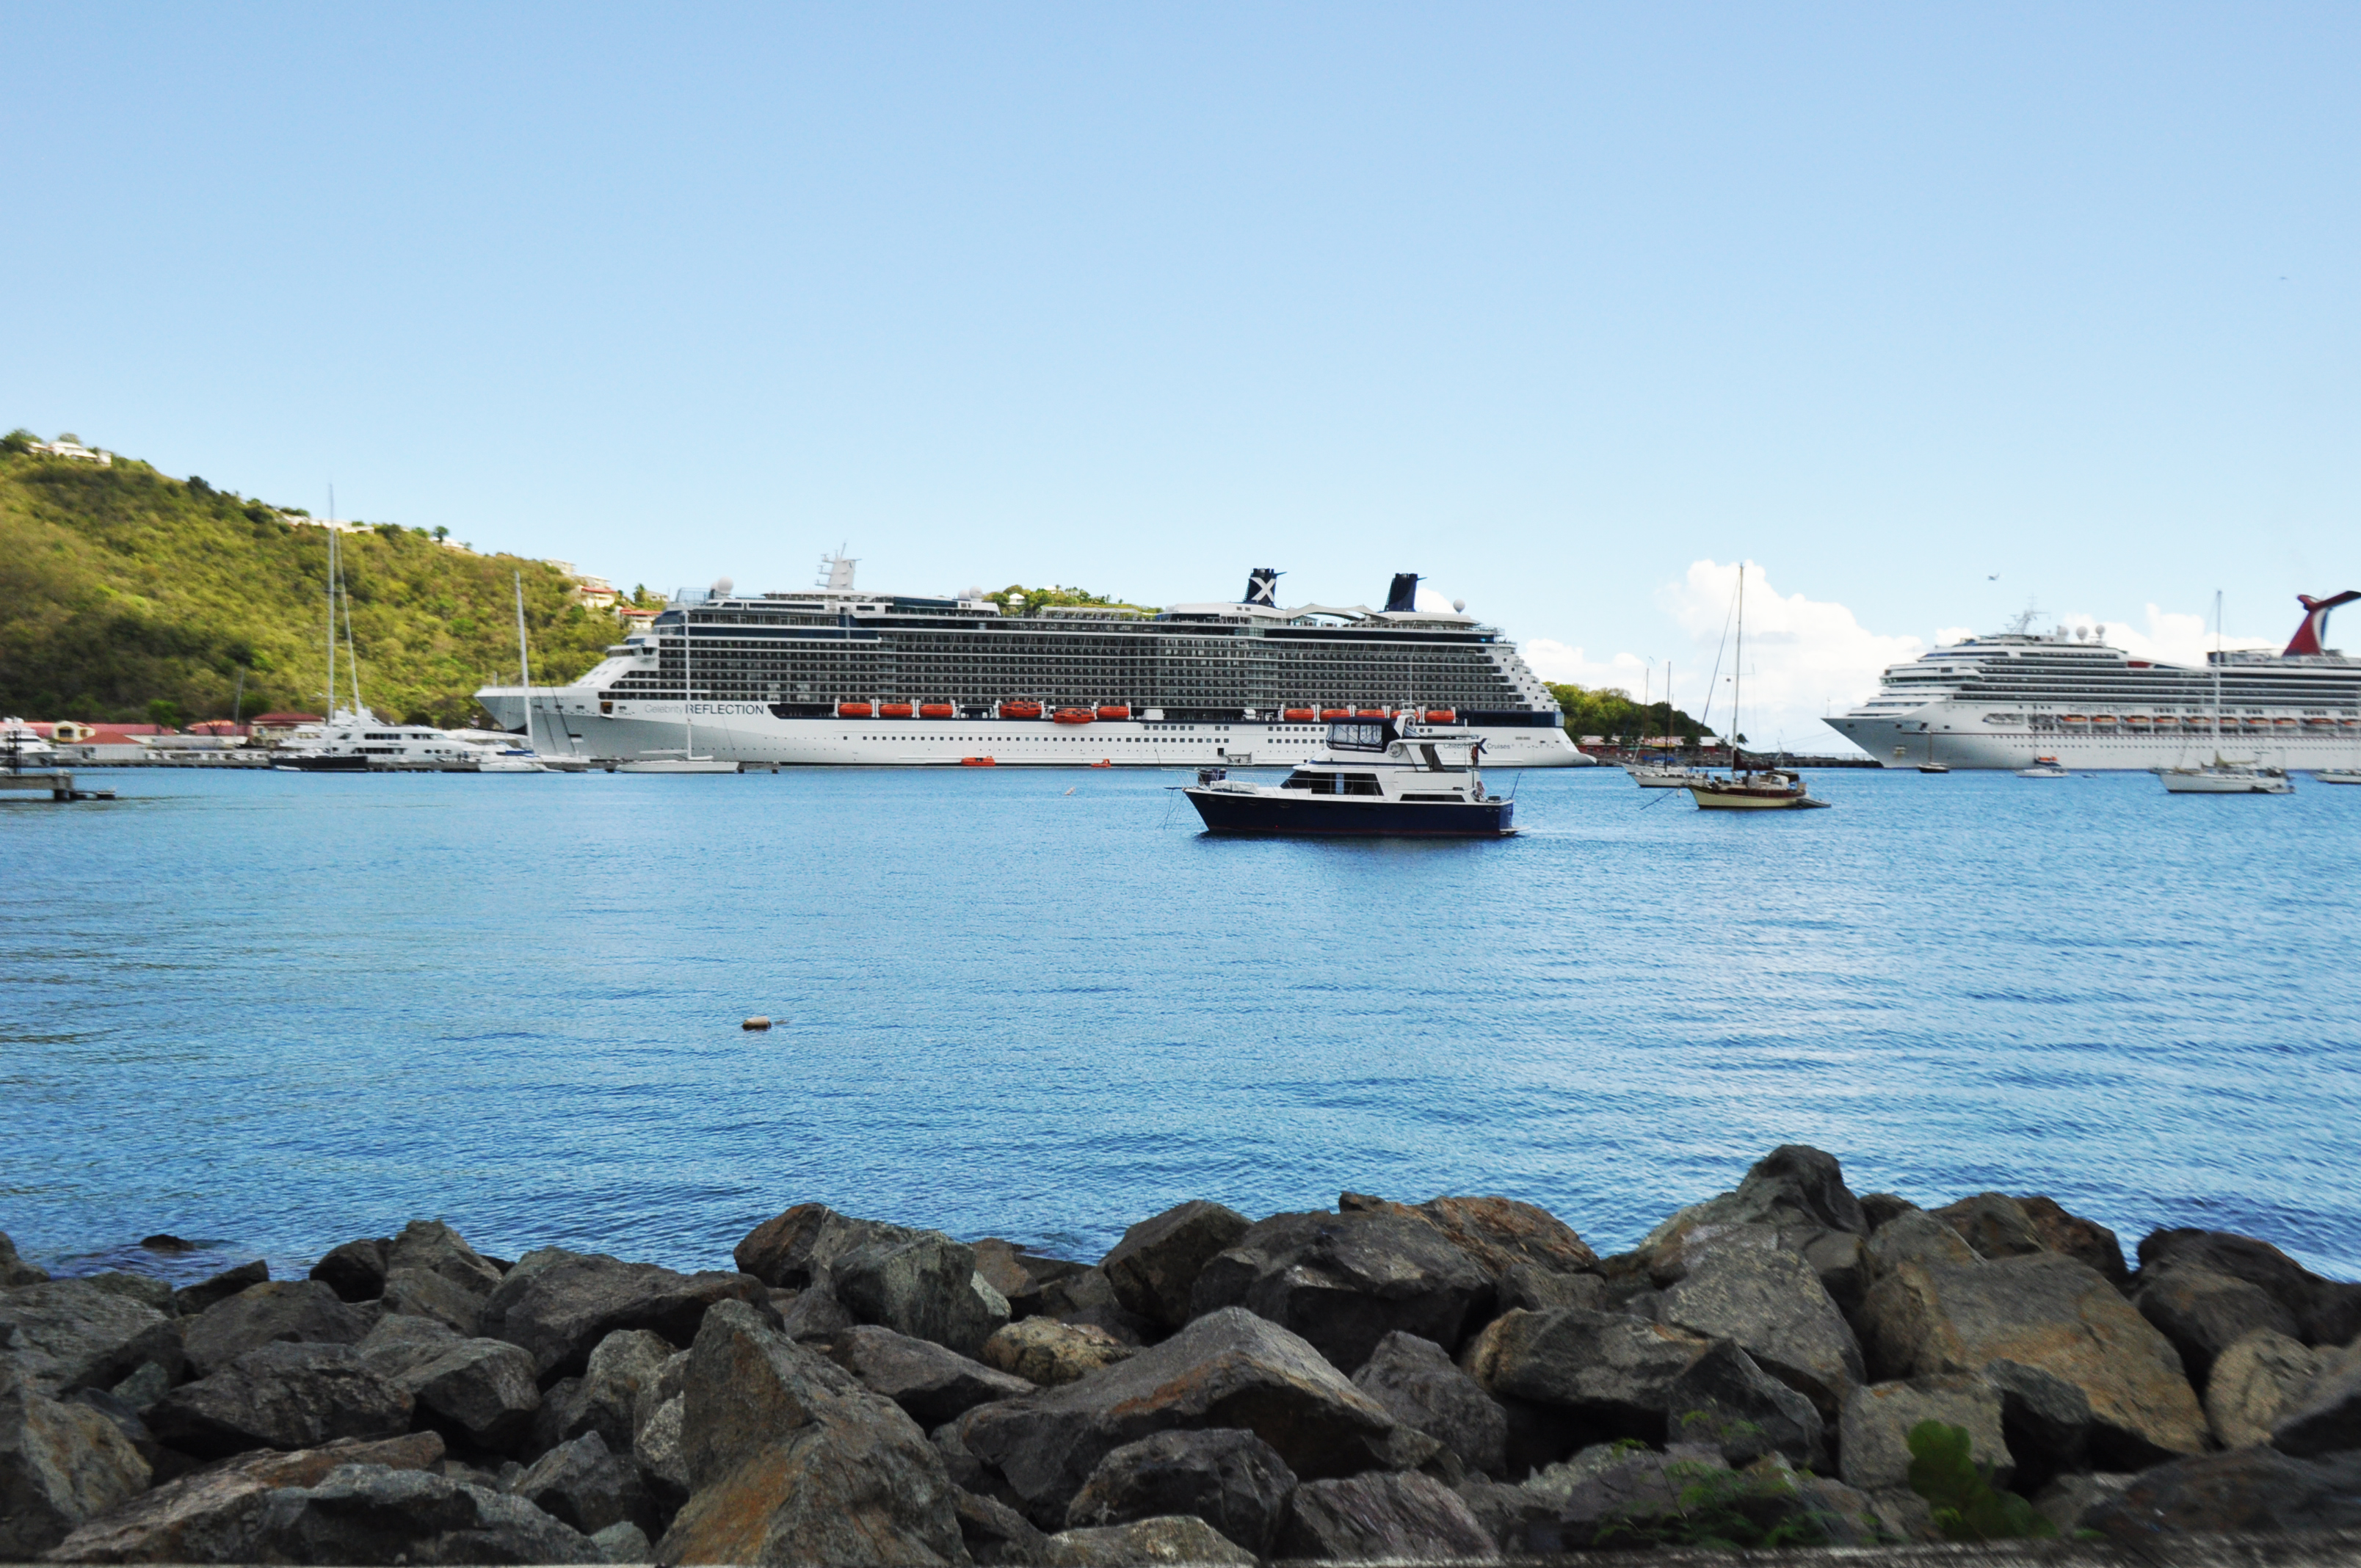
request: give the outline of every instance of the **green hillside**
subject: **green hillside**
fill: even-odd
[[[0,441],[0,713],[33,718],[147,721],[154,703],[182,721],[230,717],[241,667],[246,671],[243,711],[322,710],[327,530],[294,523],[272,507],[118,456],[111,466],[32,453],[21,431]],[[535,681],[568,679],[588,668],[620,633],[615,619],[575,603],[567,577],[544,562],[449,549],[420,531],[383,523],[368,532],[339,535],[365,701],[386,718],[457,724],[478,713],[471,693],[489,678],[513,684],[517,664],[512,572],[522,571]],[[340,647],[338,688],[350,698]]]

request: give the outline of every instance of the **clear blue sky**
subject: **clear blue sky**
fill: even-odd
[[[83,437],[268,499],[415,524],[644,582],[800,586],[822,548],[849,541],[868,585],[917,590],[1052,579],[1159,601],[1236,595],[1249,565],[1285,567],[1288,598],[1352,601],[1411,568],[1518,634],[1608,653],[1688,652],[1660,596],[1698,559],[1760,561],[1778,591],[1841,605],[1879,637],[1993,623],[2033,592],[2048,609],[2136,623],[2146,605],[2198,613],[2225,588],[2234,629],[2283,635],[2295,594],[2357,587],[2361,8],[2341,5],[645,6],[17,6],[5,13],[0,118],[9,156],[0,422]]]

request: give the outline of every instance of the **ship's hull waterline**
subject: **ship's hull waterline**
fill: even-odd
[[[2018,770],[2048,757],[2066,768],[2091,771],[2137,771],[2201,765],[2221,757],[2299,771],[2353,766],[2361,755],[2361,738],[2353,729],[2268,731],[2225,728],[2217,740],[2210,729],[2177,729],[2169,734],[2123,732],[2110,734],[1994,729],[1982,723],[1980,710],[1967,709],[1947,718],[1938,714],[1901,722],[1850,717],[1824,720],[1890,769],[1914,770],[1928,762],[1930,732],[1933,761],[1954,770]],[[1932,731],[1921,731],[1920,723],[1932,723]]]
[[[860,719],[779,718],[760,703],[697,702],[691,716],[697,752],[754,766],[844,766],[977,765],[1082,767],[1295,766],[1318,753],[1326,740],[1326,725],[1253,721],[1165,723],[1144,719],[1098,720],[1082,725],[994,718]],[[598,694],[587,688],[536,688],[533,701],[533,729],[542,750],[614,763],[683,747],[685,723],[681,702],[630,704],[628,711],[600,713]],[[1559,728],[1480,729],[1487,767],[1595,766]],[[486,687],[477,696],[498,724],[521,732],[526,724],[522,688]]]

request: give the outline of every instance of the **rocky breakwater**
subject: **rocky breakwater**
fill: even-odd
[[[1938,1539],[1944,1521],[1915,1482],[1911,1431],[1928,1420],[1960,1431],[1985,1481],[2026,1496],[2051,1526],[2136,1543],[2169,1534],[2361,1527],[2361,1288],[2319,1279],[2263,1242],[2213,1232],[2161,1231],[2141,1242],[2135,1272],[2112,1234],[2041,1197],[1982,1193],[1927,1210],[1891,1194],[1854,1195],[1828,1154],[1788,1146],[1755,1165],[1736,1190],[1673,1214],[1631,1253],[1601,1259],[1556,1217],[1503,1198],[1442,1198],[1413,1205],[1347,1192],[1334,1211],[1260,1219],[1202,1201],[1140,1221],[1095,1265],[796,1206],[739,1241],[730,1270],[694,1274],[555,1249],[493,1260],[436,1222],[335,1247],[304,1280],[270,1281],[258,1264],[180,1291],[129,1275],[50,1281],[0,1245],[0,1561],[379,1563],[614,1562],[1045,1564],[1399,1559],[1474,1561],[1667,1543],[1852,1543]]]

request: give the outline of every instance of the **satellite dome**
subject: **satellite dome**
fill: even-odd
[[[729,576],[722,576],[714,580],[711,590],[716,598],[728,598],[734,590],[734,582]]]

